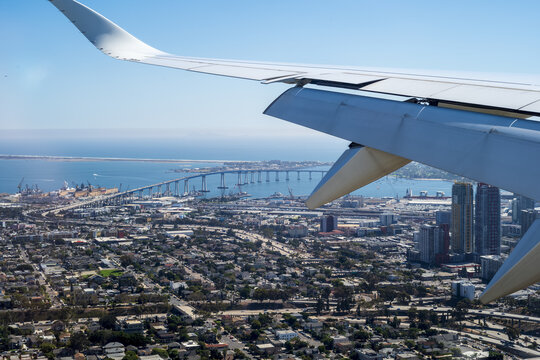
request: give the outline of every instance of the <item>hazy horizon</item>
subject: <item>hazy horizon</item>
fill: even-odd
[[[19,129],[3,130],[0,134],[0,154],[9,155],[79,156],[84,157],[111,157],[206,160],[270,160],[274,159],[299,161],[306,160],[335,161],[347,147],[348,142],[331,136],[314,132],[305,136],[288,133],[278,137],[270,135],[251,135],[241,134],[222,136],[178,129]]]

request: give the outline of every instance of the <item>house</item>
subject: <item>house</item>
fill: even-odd
[[[107,357],[114,358],[112,359],[120,358],[120,359],[124,357],[125,355],[125,349],[124,345],[118,342],[110,342],[103,347],[103,350]]]
[[[321,321],[314,319],[308,319],[308,320],[304,325],[304,330],[309,331],[311,331],[317,334],[323,329],[323,324]]]
[[[258,344],[256,345],[258,352],[263,354],[267,356],[276,353],[277,349],[273,344],[269,343],[266,343],[262,344]]]
[[[361,349],[357,349],[355,350],[360,360],[381,360],[383,359],[383,355],[378,353],[371,349],[365,348]]]

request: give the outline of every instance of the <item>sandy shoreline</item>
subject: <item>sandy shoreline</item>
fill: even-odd
[[[137,158],[119,158],[97,157],[82,157],[60,156],[23,155],[4,155],[0,154],[0,160],[35,160],[58,161],[90,162],[101,161],[133,162],[143,162],[166,163],[215,163],[219,164],[236,163],[249,163],[252,161],[232,160],[201,160],[179,159],[159,159]]]

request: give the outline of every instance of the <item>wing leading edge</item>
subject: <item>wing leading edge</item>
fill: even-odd
[[[325,177],[307,202],[310,207],[320,206],[362,186],[414,160],[473,179],[491,184],[540,201],[540,188],[537,184],[540,171],[540,122],[524,119],[540,114],[540,86],[528,81],[503,80],[493,81],[480,76],[427,74],[379,69],[332,67],[197,58],[172,55],[147,45],[95,11],[74,0],[48,0],[71,21],[94,46],[107,55],[117,59],[169,67],[197,72],[254,80],[266,83],[281,82],[298,85],[283,94],[267,108],[266,114],[349,140],[359,145],[347,150]],[[488,302],[540,280],[540,268],[533,266],[538,262],[540,245],[538,220],[495,276],[480,300]],[[306,83],[338,88],[358,89],[368,92],[406,96],[408,102],[385,100],[341,93],[302,88]],[[529,276],[519,277],[524,270]]]
[[[69,19],[94,46],[107,55],[117,59],[168,67],[203,73],[261,81],[265,83],[282,82],[294,84],[305,84],[309,83],[335,87],[359,89],[370,92],[400,95],[409,97],[426,99],[437,105],[446,107],[463,106],[475,107],[477,111],[502,111],[528,116],[540,114],[540,87],[531,82],[506,79],[496,81],[482,78],[486,75],[451,74],[447,76],[433,75],[423,72],[400,71],[374,68],[363,68],[289,64],[241,61],[177,56],[156,49],[139,40],[97,12],[74,0],[48,0],[55,6]]]

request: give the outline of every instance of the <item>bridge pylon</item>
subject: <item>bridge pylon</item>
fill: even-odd
[[[206,175],[202,175],[201,178],[201,188],[202,186],[201,192],[206,193],[210,191],[207,188]]]
[[[262,172],[259,170],[257,171],[258,177],[258,178],[257,182],[260,183],[262,182],[261,177]]]
[[[286,171],[286,181],[287,181],[291,180],[289,178],[289,171]]]
[[[300,171],[297,171],[297,180],[300,181]]]
[[[220,176],[221,174],[220,186],[218,186],[218,189],[228,189],[227,185],[226,187],[225,178],[225,173],[221,173]]]
[[[266,182],[270,182],[270,172],[268,171],[266,171]]]
[[[281,181],[279,179],[279,172],[277,169],[275,172],[275,181],[277,182]]]
[[[242,184],[242,174],[240,170],[237,174],[237,186],[241,186]]]
[[[184,182],[184,196],[189,194],[189,179],[185,179]]]

